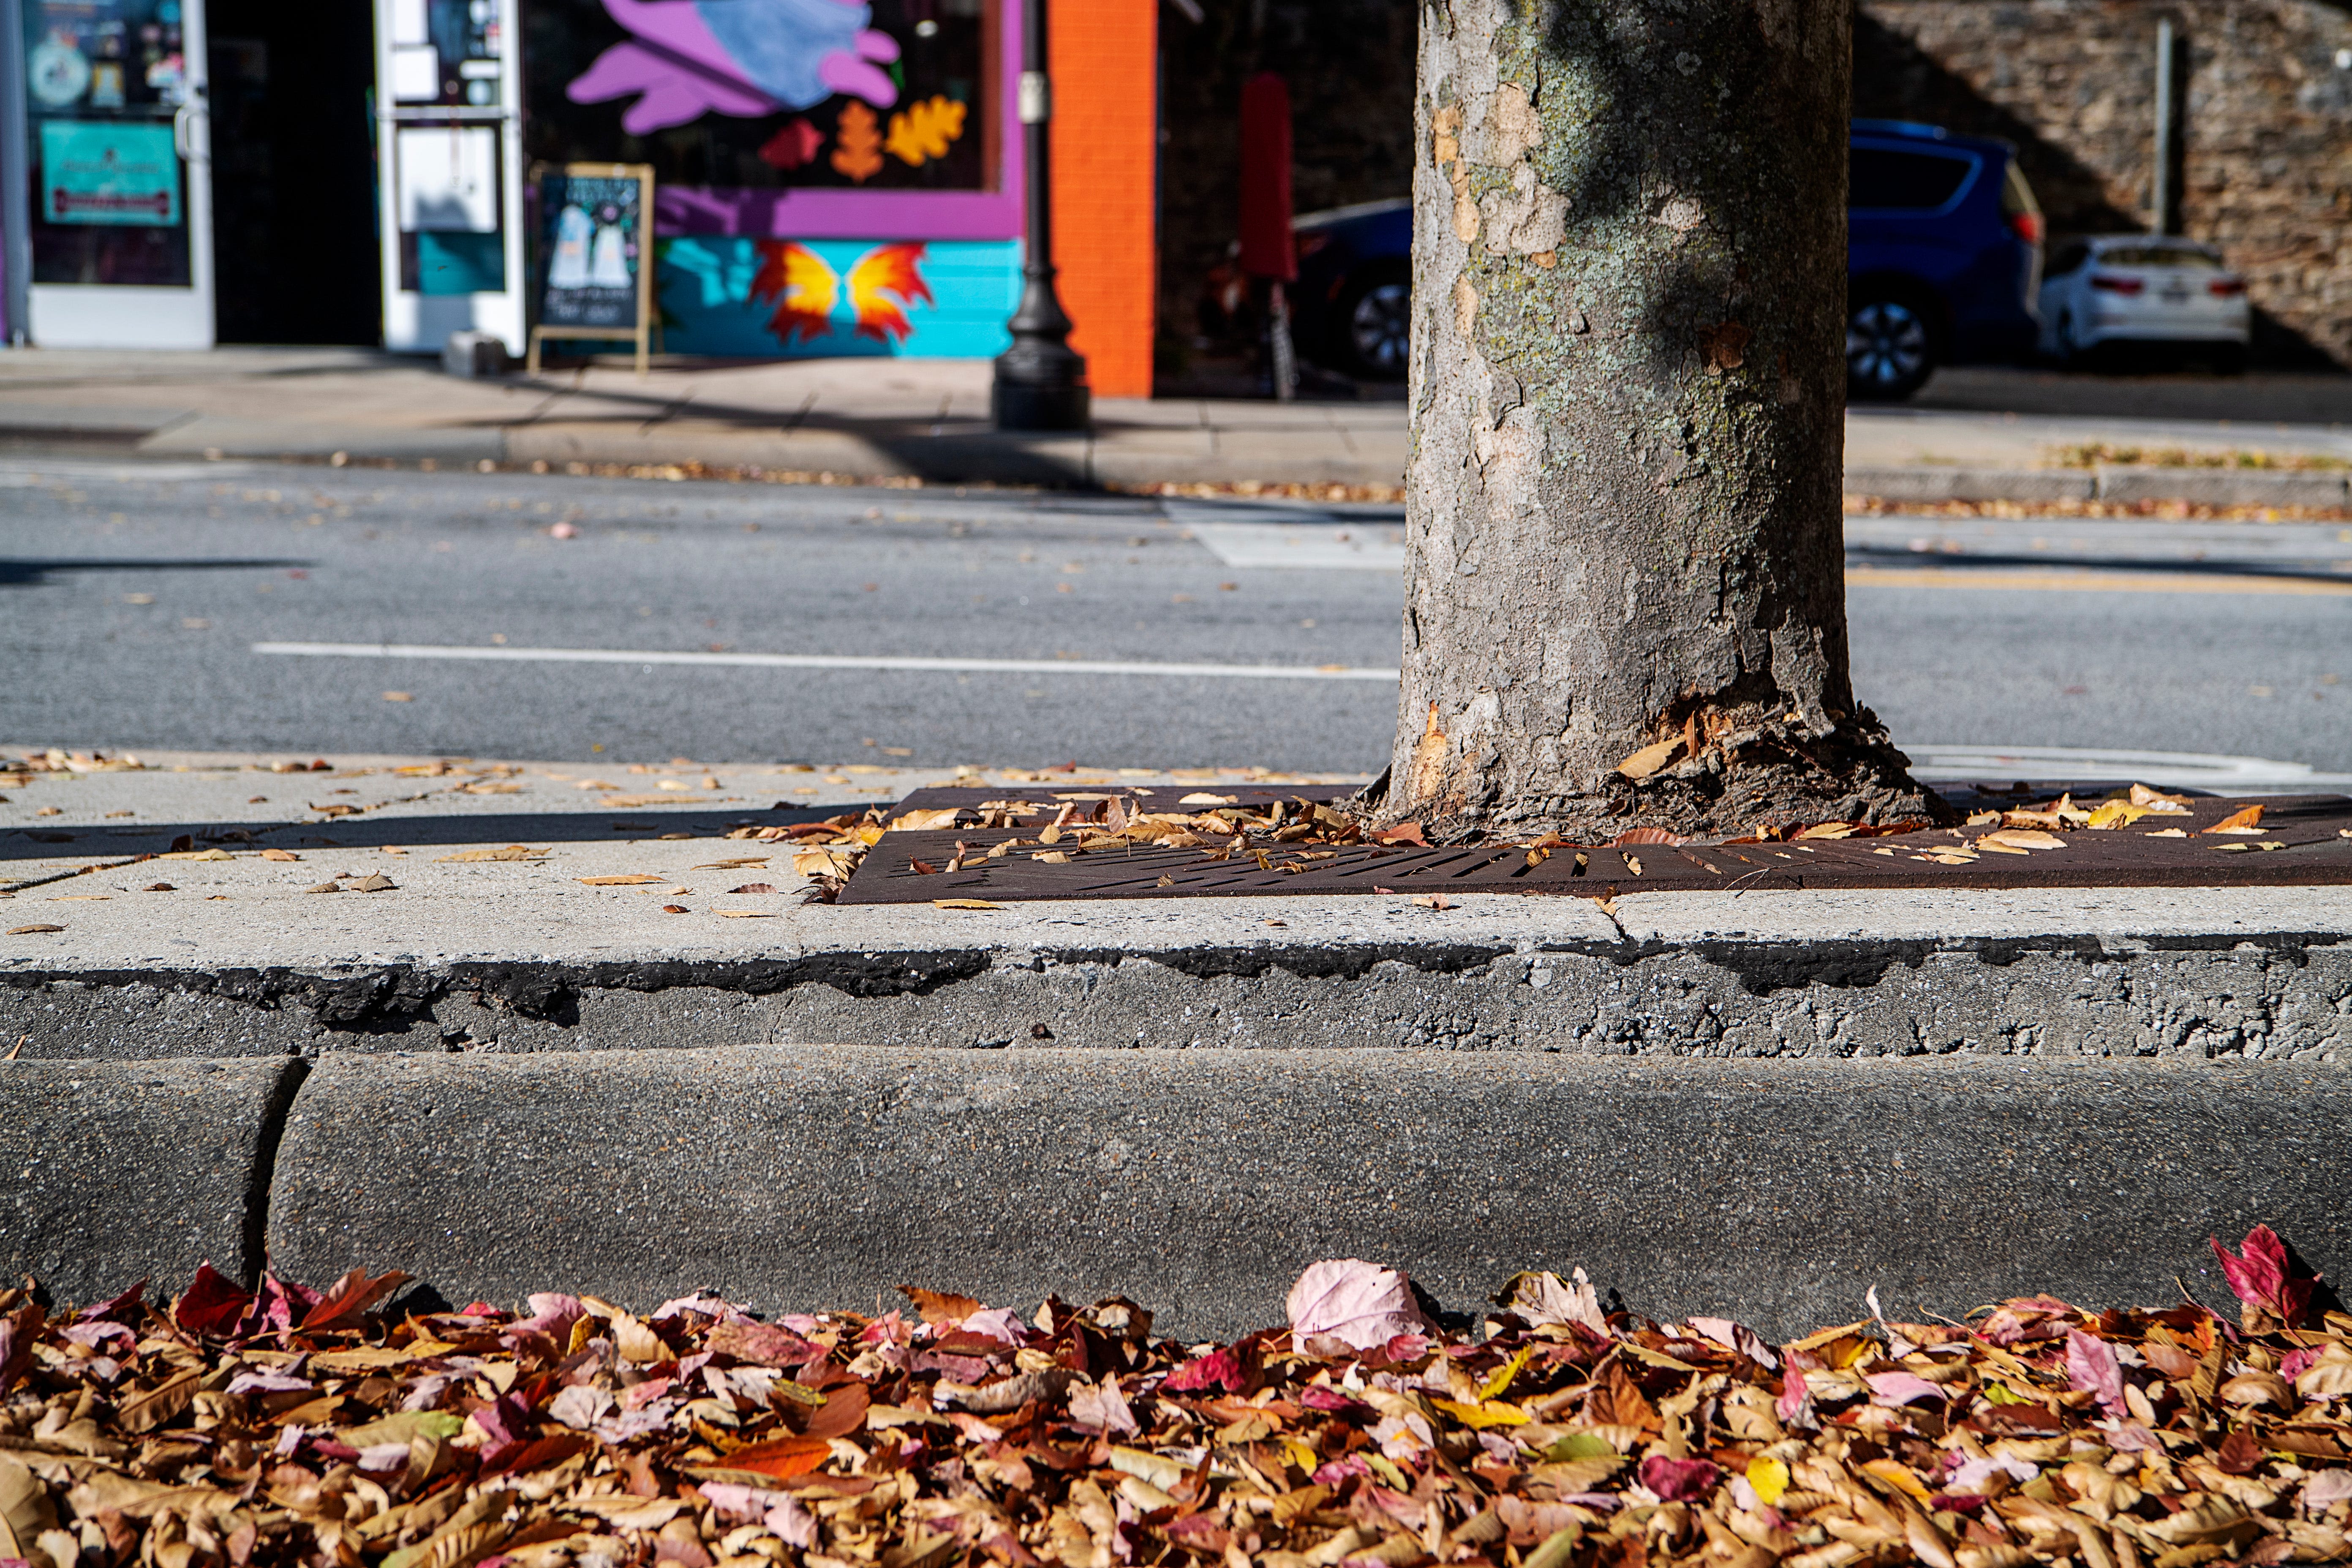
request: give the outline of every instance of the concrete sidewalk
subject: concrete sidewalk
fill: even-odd
[[[1101,400],[1091,432],[1062,437],[1006,436],[989,426],[987,363],[887,359],[665,364],[646,380],[605,363],[530,378],[460,381],[425,361],[357,350],[227,349],[195,354],[26,351],[0,354],[0,441],[39,449],[100,449],[161,458],[228,457],[673,468],[684,465],[800,475],[1062,486],[1259,483],[1398,487],[1407,460],[1406,410],[1402,401],[1289,404],[1200,399]],[[2150,402],[2151,414],[2096,416],[2049,412],[2054,390],[2013,372],[1949,371],[1918,406],[1857,408],[1848,416],[1848,492],[1899,501],[2006,500],[2025,503],[2172,500],[2222,506],[2346,507],[2352,426],[2352,384],[2340,377],[2276,377],[2243,394],[2241,419],[2187,419],[2181,396]],[[2307,465],[2304,468],[2183,467],[2154,462],[2078,466],[2091,448]],[[1983,409],[2006,387],[2042,408],[2027,416]]]
[[[644,1303],[702,1285],[768,1306],[856,1305],[906,1278],[996,1298],[1127,1290],[1201,1334],[1239,1328],[1314,1257],[1354,1253],[1404,1264],[1459,1306],[1517,1268],[1587,1265],[1644,1311],[1706,1305],[1773,1328],[1849,1310],[1873,1282],[1906,1309],[1958,1311],[2006,1290],[2044,1287],[2090,1303],[2166,1299],[2173,1272],[2197,1281],[2202,1237],[2268,1218],[2325,1270],[2351,1267],[2352,889],[1624,894],[1615,901],[1469,895],[1442,911],[1394,896],[1019,905],[981,910],[802,904],[788,846],[725,835],[896,796],[939,773],[426,764],[371,758],[328,773],[226,768],[35,776],[0,805],[0,1169],[19,1173],[0,1206],[0,1274],[34,1271],[71,1299],[150,1274],[175,1285],[202,1259],[320,1279],[354,1263],[408,1268],[453,1300],[564,1285]],[[1103,773],[1056,781],[1196,787],[1211,779]],[[186,834],[188,857],[119,863]],[[528,858],[452,858],[515,844]]]

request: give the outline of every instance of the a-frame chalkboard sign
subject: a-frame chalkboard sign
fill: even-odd
[[[634,340],[638,375],[647,374],[655,323],[652,240],[655,172],[648,165],[568,163],[533,166],[532,180],[539,192],[540,248],[536,321],[530,330],[527,369],[539,373],[543,339]]]

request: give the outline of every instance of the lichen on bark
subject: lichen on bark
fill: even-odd
[[[1406,605],[1400,724],[1382,815],[1415,817],[1450,837],[1550,830],[1583,837],[1644,824],[1697,835],[1828,818],[1877,822],[1942,815],[1850,687],[1842,547],[1846,107],[1850,85],[1850,0],[1423,0],[1419,67]]]

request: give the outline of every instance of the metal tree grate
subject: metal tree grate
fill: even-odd
[[[986,851],[1013,839],[1031,839],[1066,804],[1094,809],[1116,796],[1127,810],[1176,809],[1176,789],[926,789],[908,795],[892,814],[955,809],[978,823],[983,806],[1017,801],[1036,809],[1020,826],[892,829],[870,851],[840,894],[840,903],[918,903],[948,897],[999,901],[1351,893],[1411,895],[1510,892],[1601,897],[1635,891],[1708,889],[2303,886],[2352,883],[2352,798],[2330,795],[2266,798],[2258,837],[2222,837],[2205,832],[2248,802],[2191,798],[2187,816],[2146,816],[2131,828],[2057,833],[2064,847],[2006,853],[1983,848],[1957,865],[1929,856],[1979,838],[1979,830],[1938,829],[1891,837],[1729,845],[1565,846],[1537,858],[1519,847],[1306,846],[1259,841],[1221,860],[1199,848],[1123,843],[1087,849],[1075,840],[1045,851],[1068,857],[1054,863],[1027,847],[988,860]],[[1218,786],[1214,793],[1242,806],[1336,802],[1351,793],[1344,786]]]

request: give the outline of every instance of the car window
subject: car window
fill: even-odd
[[[2162,267],[2219,269],[2223,265],[2220,258],[2202,250],[2179,247],[2123,246],[2103,248],[2098,258],[2103,264],[2122,267]]]
[[[1904,152],[1856,146],[1851,150],[1850,206],[1858,209],[1886,210],[1934,210],[1943,207],[1958,194],[1976,167],[1973,160],[1963,155]]]
[[[2069,274],[2079,268],[2088,258],[2090,248],[2086,243],[2076,241],[2062,248],[2049,265],[2048,275],[2053,278]]]

